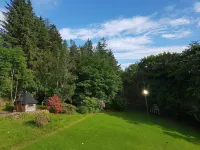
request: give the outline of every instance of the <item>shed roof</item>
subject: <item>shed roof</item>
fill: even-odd
[[[32,97],[34,96],[31,96],[27,91],[25,92],[20,96],[19,100],[21,103],[22,104],[37,104],[38,102]]]

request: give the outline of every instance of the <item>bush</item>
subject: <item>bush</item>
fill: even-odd
[[[74,105],[68,104],[64,104],[63,109],[63,113],[66,114],[71,114],[69,115],[74,114],[75,114],[77,109]]]
[[[39,109],[44,110],[45,108],[45,106],[41,105],[36,105],[36,108]]]
[[[124,110],[124,109],[127,105],[127,99],[122,95],[117,95],[116,97],[109,106],[111,110],[112,109],[120,111]]]
[[[80,106],[78,109],[78,112],[82,114],[86,114],[89,113],[88,107],[84,106]]]
[[[9,105],[8,103],[4,109],[6,111],[13,112],[14,108],[14,105],[11,103],[9,103]]]
[[[6,107],[10,104],[8,99],[2,98],[0,96],[0,110],[6,109]]]
[[[84,107],[80,109],[84,109],[86,112],[86,109],[87,107],[87,109],[89,113],[98,112],[99,112],[100,108],[100,104],[98,100],[99,99],[87,97],[86,96],[85,101],[84,99],[81,103],[81,106],[85,106],[86,107],[86,108],[85,108]]]
[[[59,113],[63,112],[63,106],[62,102],[59,97],[55,94],[51,97],[50,97],[47,103],[47,106],[46,106],[49,111],[56,114]]]
[[[40,114],[35,118],[34,123],[37,125],[35,126],[42,127],[49,123],[50,119],[49,115],[46,113],[42,113]]]

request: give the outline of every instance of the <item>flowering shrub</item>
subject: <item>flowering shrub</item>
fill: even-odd
[[[104,101],[100,100],[99,103],[100,110],[106,109],[105,108],[106,106]]]
[[[47,106],[46,106],[49,111],[56,114],[59,113],[61,113],[63,110],[63,106],[62,102],[59,97],[55,94],[51,97],[50,97],[47,103]]]

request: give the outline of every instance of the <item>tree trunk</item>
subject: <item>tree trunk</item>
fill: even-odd
[[[14,73],[14,69],[12,69],[11,72],[11,80],[12,78],[11,86],[11,90],[10,97],[13,103],[14,103],[13,98],[13,83]]]
[[[17,96],[18,84],[18,78],[17,78],[15,90],[15,94],[14,101],[15,103]]]

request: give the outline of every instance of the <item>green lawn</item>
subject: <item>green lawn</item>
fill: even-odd
[[[74,115],[70,116],[60,115],[52,115],[53,120],[57,119],[57,122],[55,121],[51,123],[43,129],[36,128],[32,125],[28,123],[23,125],[17,121],[9,120],[9,122],[3,120],[3,125],[6,130],[2,130],[0,127],[0,133],[3,133],[4,135],[0,135],[0,149],[4,148],[7,149],[12,147],[17,148],[18,146],[22,146],[22,149],[33,150],[45,149],[60,150],[132,150],[200,150],[200,132],[196,130],[174,122],[154,117],[148,117],[144,114],[132,113],[119,113],[115,112],[115,113],[100,114],[96,114],[92,116],[88,116],[87,119],[81,121],[77,123],[72,125],[68,128],[62,129],[53,133],[54,134],[48,134],[53,131],[50,129],[54,128],[54,131],[58,129],[86,116],[81,115]],[[22,131],[21,135],[18,130]],[[21,124],[21,127],[17,126],[17,125]],[[24,135],[25,131],[28,135]],[[12,131],[15,137],[11,134]],[[7,132],[9,128],[10,133]],[[2,123],[0,119],[1,125],[2,128]],[[7,127],[5,124],[9,124]],[[11,124],[13,122],[16,124]]]
[[[151,150],[200,150],[200,133],[190,128],[187,128],[173,122],[153,117],[147,118],[144,114],[121,113],[109,113],[107,114],[97,114],[69,128],[59,132],[54,135],[44,138],[24,148],[28,150],[42,149],[63,150],[103,150],[146,150],[144,149]]]
[[[74,115],[70,116],[66,115],[58,115],[50,114],[51,118],[51,122],[46,126],[43,128],[34,127],[33,121],[36,116],[37,115],[25,114],[19,119],[10,119],[0,116],[0,150],[5,150],[17,147],[23,145],[28,143],[26,142],[42,137],[42,136],[52,132],[69,124],[84,117],[84,115]]]

